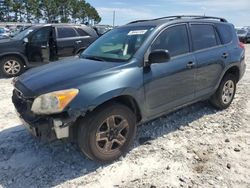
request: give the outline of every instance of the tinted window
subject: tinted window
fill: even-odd
[[[31,41],[32,42],[44,42],[48,41],[51,30],[50,27],[44,27],[46,28],[42,28],[35,32],[33,36],[32,34]]]
[[[70,27],[58,27],[57,30],[58,34],[58,38],[63,38],[76,37],[77,35],[76,31],[74,29]]]
[[[191,26],[191,30],[192,38],[193,42],[194,50],[199,50],[209,48],[217,45],[216,37],[214,29],[215,28],[211,25],[199,24],[201,25],[196,24],[192,24]]]
[[[159,35],[157,39],[154,42],[151,48],[153,50],[159,49],[163,49],[168,50],[170,54],[172,57],[175,56],[187,53],[189,52],[189,46],[187,30],[185,25],[181,25],[179,26],[175,26],[167,29]]]
[[[222,44],[226,44],[231,42],[233,38],[232,31],[232,30],[231,26],[222,24],[218,24],[220,25],[217,25],[217,29],[218,29]]]
[[[76,28],[77,31],[80,36],[89,36],[89,34],[82,29],[80,28]]]

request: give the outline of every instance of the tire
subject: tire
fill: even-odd
[[[219,87],[215,93],[210,99],[210,103],[216,108],[220,110],[222,110],[228,108],[232,102],[234,98],[236,90],[236,77],[232,74],[229,74],[225,75],[220,84]]]
[[[1,76],[6,77],[13,77],[18,76],[24,72],[24,66],[23,61],[19,58],[15,56],[5,56],[7,57],[3,57],[0,61],[0,72]]]
[[[136,118],[134,113],[127,107],[123,105],[116,103],[110,103],[103,106],[92,112],[84,118],[79,121],[78,126],[78,144],[82,152],[91,159],[98,162],[105,163],[110,162],[117,159],[126,153],[133,142],[135,136],[136,130]]]

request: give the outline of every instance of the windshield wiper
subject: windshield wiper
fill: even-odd
[[[105,60],[99,57],[95,56],[83,56],[83,58],[92,60],[101,61],[105,61]]]

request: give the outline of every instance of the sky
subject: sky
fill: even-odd
[[[197,15],[216,16],[225,18],[236,26],[250,26],[250,0],[87,0],[91,5],[95,7],[102,18],[101,24],[106,24],[113,25],[113,12],[116,11],[116,18],[115,25],[122,25],[134,20],[143,19],[148,19],[166,16],[173,15],[181,15],[186,14]]]

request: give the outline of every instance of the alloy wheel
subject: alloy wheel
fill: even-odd
[[[102,152],[102,153],[109,154],[115,152],[121,148],[127,140],[129,125],[127,120],[121,116],[115,115],[111,115],[113,116],[108,117],[99,127],[96,133],[96,143],[98,150]]]
[[[19,73],[21,69],[21,66],[19,62],[15,60],[9,60],[5,62],[3,67],[5,72],[10,75],[15,75]]]
[[[228,80],[224,85],[223,87],[222,96],[222,100],[224,104],[228,104],[232,101],[234,93],[235,87],[235,85],[233,81],[232,80]]]

